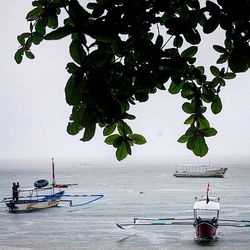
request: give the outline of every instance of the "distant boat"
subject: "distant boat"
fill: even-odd
[[[173,175],[176,177],[213,177],[222,178],[226,172],[227,170],[227,168],[221,168],[223,167],[218,168],[214,167],[211,167],[210,164],[204,164],[202,165],[178,165],[177,164],[175,173]]]

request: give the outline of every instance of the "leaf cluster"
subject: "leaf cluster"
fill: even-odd
[[[30,24],[30,30],[18,36],[20,46],[15,55],[16,62],[21,63],[24,55],[30,59],[34,58],[30,46],[39,44],[44,40],[57,40],[70,37],[69,51],[72,61],[67,64],[66,68],[70,76],[65,88],[66,102],[73,107],[67,130],[69,134],[74,135],[83,130],[82,141],[89,141],[95,134],[96,126],[103,128],[106,143],[113,146],[116,150],[116,156],[119,161],[132,154],[131,147],[135,144],[143,144],[147,141],[143,136],[133,133],[126,120],[136,119],[133,115],[128,113],[131,106],[148,100],[150,95],[167,88],[171,94],[179,94],[186,100],[181,109],[189,115],[184,123],[189,126],[185,134],[180,137],[179,142],[183,143],[198,156],[207,155],[208,149],[205,139],[218,133],[210,125],[204,114],[209,104],[214,115],[222,110],[222,104],[219,94],[227,79],[233,79],[237,73],[248,71],[250,60],[249,37],[249,4],[247,0],[238,1],[218,0],[218,4],[208,0],[203,8],[198,0],[135,0],[131,1],[123,0],[98,0],[89,2],[85,9],[78,0],[34,0],[32,4],[34,8],[25,17]],[[223,45],[213,45],[214,50],[219,53],[217,63],[209,67],[213,78],[209,81],[204,66],[196,66],[196,57],[201,39],[201,32],[208,34],[213,32],[219,27],[224,31],[225,40]],[[63,21],[63,25],[59,27],[59,18],[65,17],[62,13],[67,14]],[[221,63],[226,66],[220,68]]]

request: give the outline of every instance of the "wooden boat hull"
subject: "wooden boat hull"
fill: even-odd
[[[213,239],[216,235],[217,230],[218,226],[218,224],[214,222],[210,221],[201,221],[197,222],[197,220],[194,224],[196,234],[197,238],[202,239]]]
[[[35,210],[53,207],[58,205],[64,193],[64,191],[61,191],[51,195],[46,195],[38,199],[21,199],[17,201],[13,202],[12,200],[6,200],[5,203],[8,208],[9,208],[9,212],[14,213],[23,212],[27,212]]]

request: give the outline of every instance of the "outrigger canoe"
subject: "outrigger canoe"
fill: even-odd
[[[61,202],[67,202],[70,207],[83,206],[89,204],[98,200],[104,197],[104,195],[100,194],[89,195],[85,194],[81,195],[77,194],[73,195],[65,194],[65,190],[60,190],[78,184],[57,184],[55,180],[55,170],[53,158],[52,159],[52,185],[47,180],[43,179],[38,180],[34,182],[34,187],[26,189],[18,189],[18,199],[14,201],[13,197],[8,197],[3,199],[0,203],[4,203],[8,208],[9,212],[14,213],[23,212],[27,212],[35,210],[49,208],[57,206]],[[89,196],[89,201],[81,202],[76,204],[72,203],[74,198],[85,198]],[[66,197],[66,199],[62,198]]]
[[[4,198],[3,201],[6,205],[11,213],[26,212],[41,209],[53,207],[57,206],[61,200],[64,194],[64,190],[61,190],[57,192],[56,193],[53,187],[44,187],[38,188],[34,187],[36,188],[23,189],[19,190],[19,199],[15,201],[13,201],[12,197]]]
[[[209,184],[208,184],[206,196],[201,196],[195,197],[195,201],[193,207],[193,212],[194,216],[191,218],[175,218],[171,217],[161,218],[134,218],[132,223],[117,223],[117,226],[122,229],[127,229],[131,228],[135,226],[164,226],[175,225],[179,226],[190,225],[194,226],[196,235],[199,240],[213,240],[216,236],[217,230],[219,226],[236,227],[250,227],[250,220],[245,220],[223,219],[219,219],[220,203],[220,198],[208,196]]]

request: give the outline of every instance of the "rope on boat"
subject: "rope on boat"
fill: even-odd
[[[64,195],[62,196],[73,197],[96,197],[95,199],[82,203],[77,204],[73,204],[72,201],[73,200],[62,200],[59,202],[69,202],[70,207],[74,207],[83,206],[89,204],[98,200],[104,197],[104,195]]]

